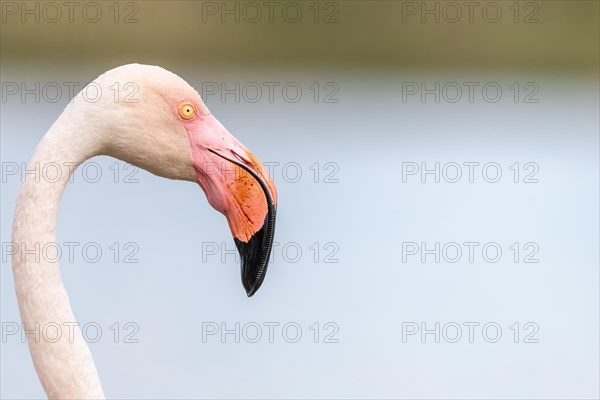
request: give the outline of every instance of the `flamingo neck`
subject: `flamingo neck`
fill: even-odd
[[[62,334],[60,339],[50,342],[40,334],[27,334],[28,344],[36,371],[48,397],[66,399],[105,398],[91,353],[78,326],[73,326],[76,321],[62,281],[58,262],[46,261],[40,251],[46,243],[56,243],[56,223],[59,206],[63,191],[75,167],[102,150],[97,136],[82,131],[83,127],[68,118],[65,112],[53,125],[39,144],[28,167],[29,171],[52,171],[52,178],[27,173],[19,193],[13,220],[12,240],[15,251],[12,260],[16,294],[24,329],[30,332],[42,332],[45,326],[60,326]],[[55,168],[59,168],[60,174],[54,175]]]

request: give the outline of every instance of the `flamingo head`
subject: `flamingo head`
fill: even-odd
[[[87,113],[86,122],[104,127],[100,131],[107,135],[102,153],[116,157],[163,177],[193,181],[197,182],[205,193],[210,205],[225,216],[241,257],[242,282],[248,296],[252,296],[260,287],[265,277],[273,242],[277,201],[277,191],[264,165],[222,125],[208,109],[196,91],[180,77],[159,67],[135,64],[130,64],[113,69],[102,75],[95,82],[103,95],[99,101],[103,106],[100,114],[97,107],[88,107],[82,93],[77,95],[71,107],[80,107],[79,113]]]

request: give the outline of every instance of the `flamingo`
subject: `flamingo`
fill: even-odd
[[[276,189],[264,165],[226,129],[210,112],[196,91],[180,77],[158,66],[129,64],[107,71],[76,95],[49,129],[36,148],[29,165],[54,163],[63,169],[59,181],[25,179],[20,189],[14,214],[12,240],[18,245],[12,259],[15,288],[22,321],[28,331],[51,322],[60,326],[76,321],[62,281],[58,263],[32,257],[26,250],[54,242],[57,214],[61,197],[73,167],[96,155],[108,155],[139,167],[161,177],[197,182],[204,192],[210,205],[225,216],[241,257],[241,271],[242,283],[248,296],[254,295],[264,280],[273,241],[277,198]],[[105,398],[92,356],[79,328],[75,326],[72,335],[63,335],[54,344],[44,340],[28,340],[28,345],[37,374],[48,397],[78,399]],[[127,83],[134,84],[137,93],[132,97]],[[120,91],[115,96],[115,83]]]

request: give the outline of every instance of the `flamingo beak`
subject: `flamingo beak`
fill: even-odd
[[[277,194],[275,187],[264,165],[246,148],[225,129],[213,115],[202,115],[196,123],[188,125],[197,180],[205,193],[209,202],[213,208],[225,215],[241,258],[241,275],[242,283],[249,297],[253,296],[263,283],[266,273],[273,244],[276,214]]]

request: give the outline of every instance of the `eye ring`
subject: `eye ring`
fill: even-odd
[[[195,117],[196,113],[196,109],[194,105],[190,102],[185,102],[181,103],[178,110],[181,117],[182,118],[186,120],[189,120]]]

